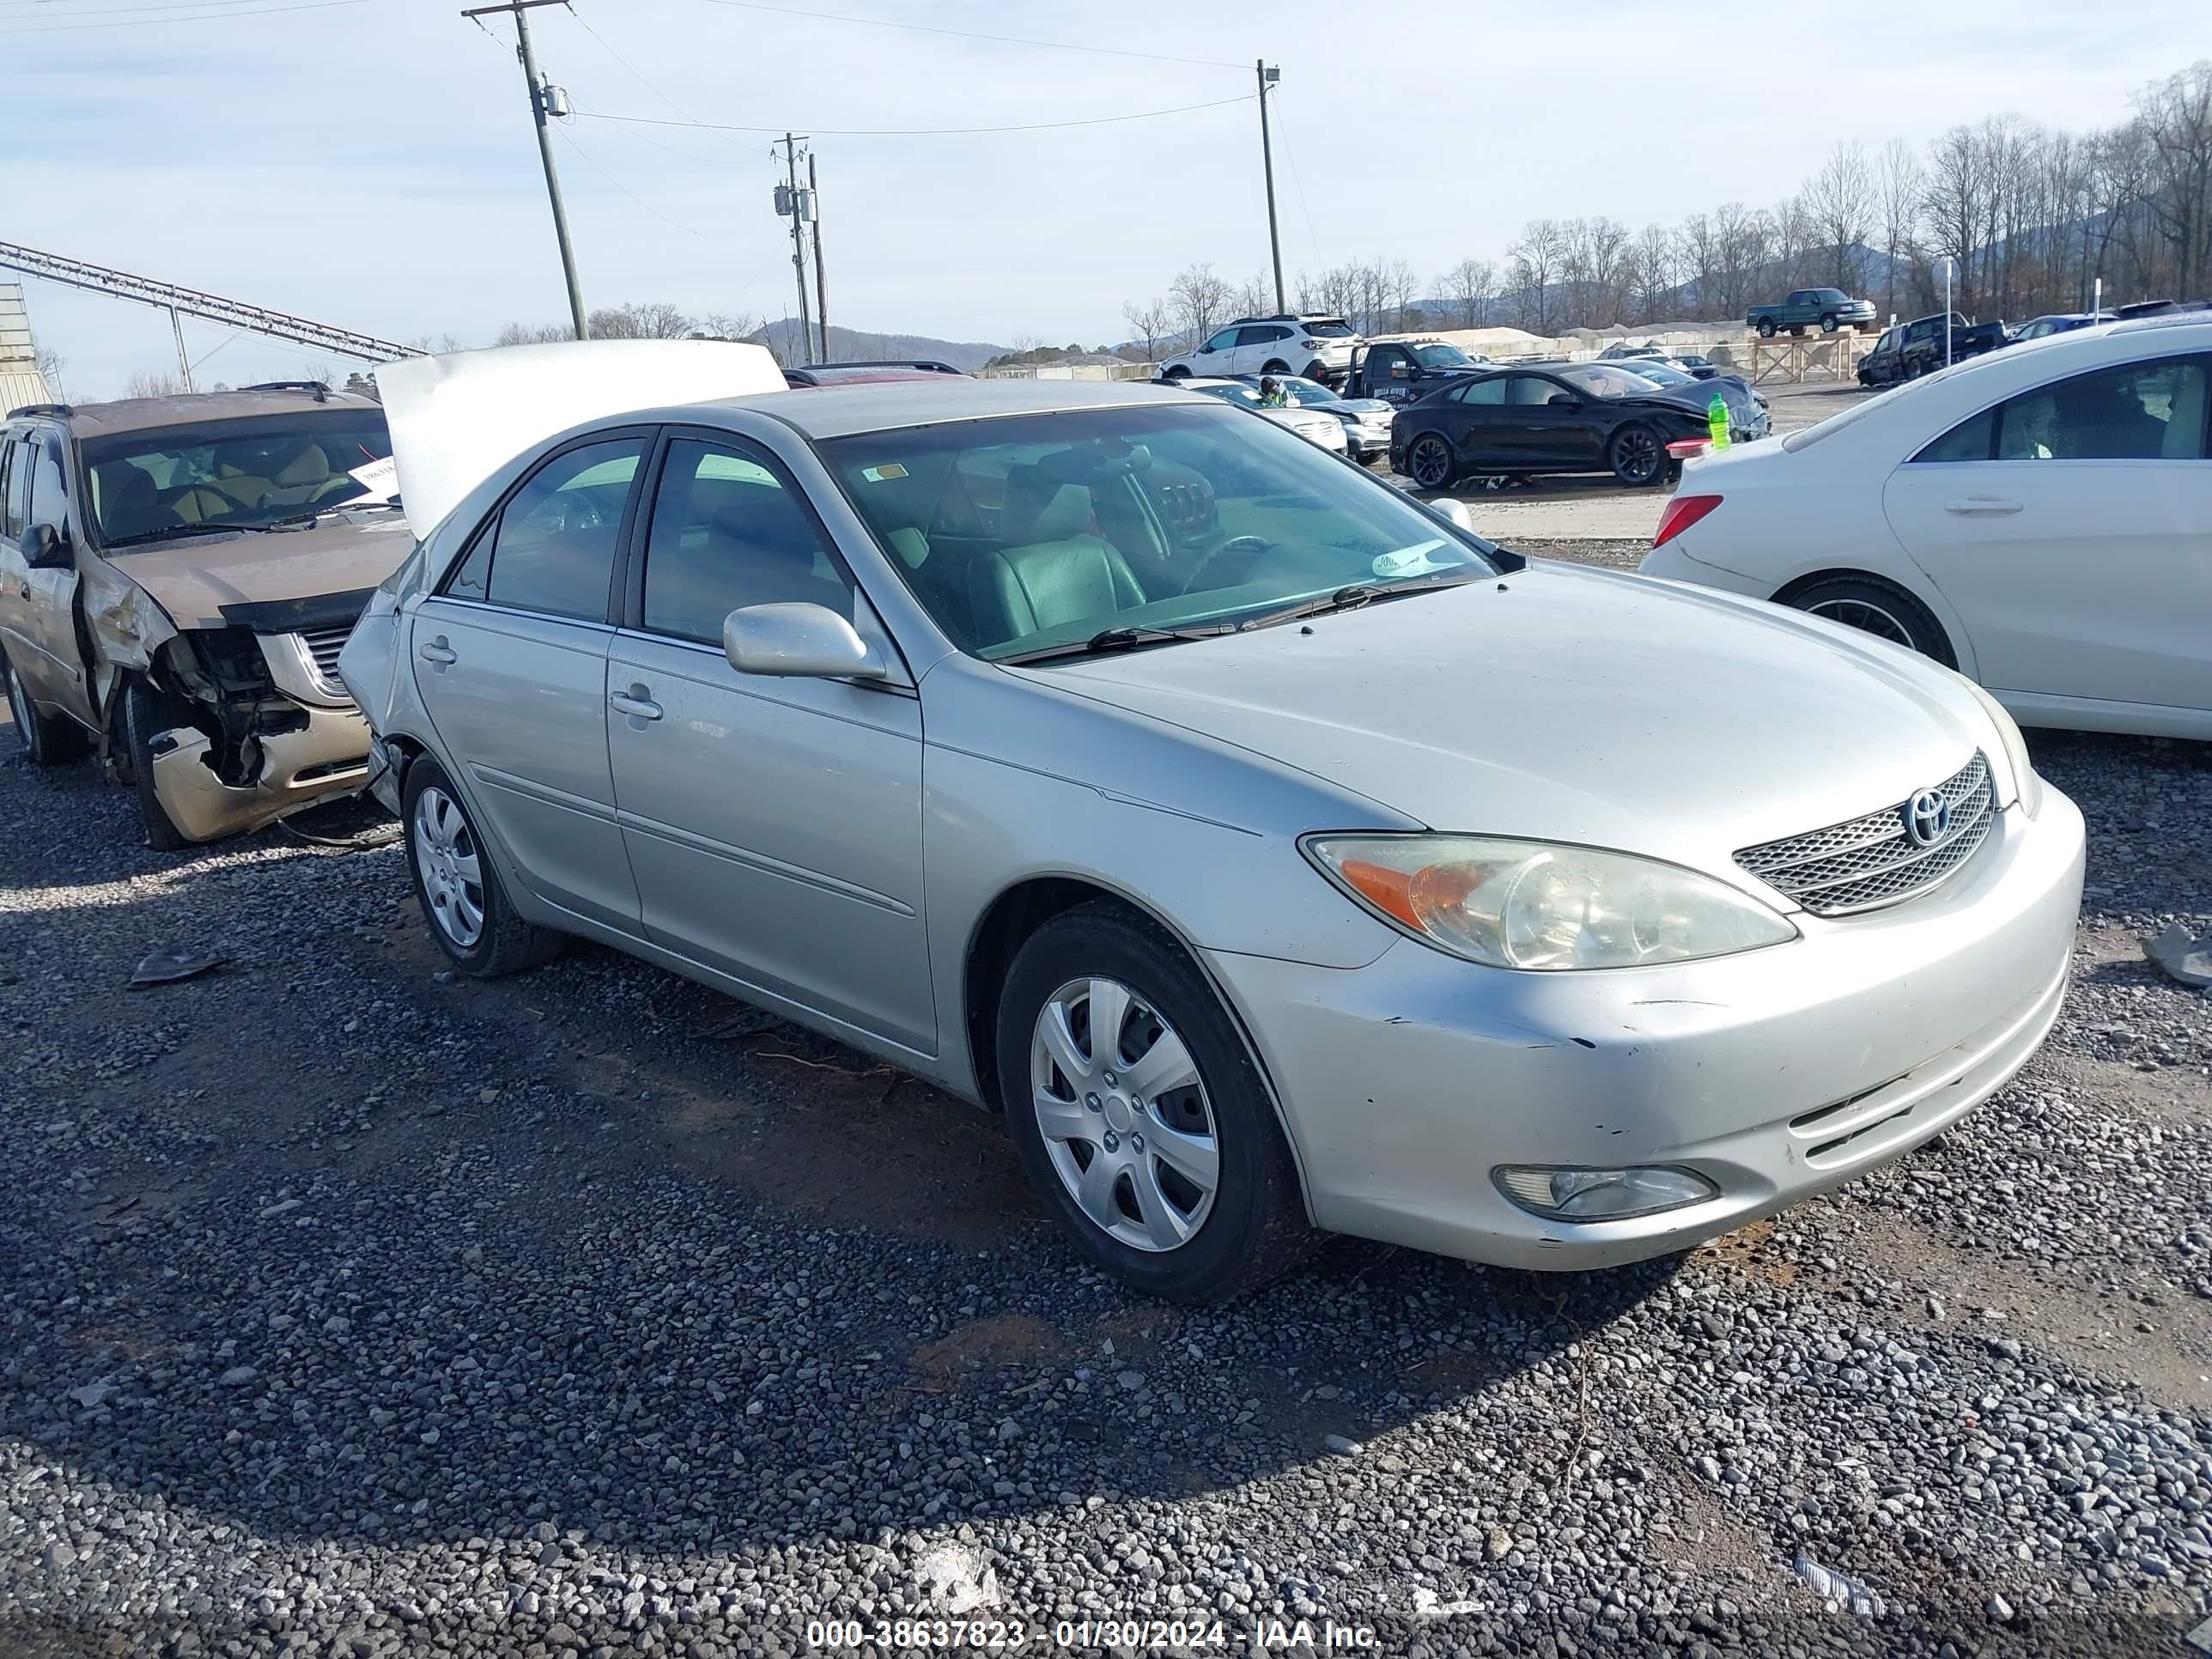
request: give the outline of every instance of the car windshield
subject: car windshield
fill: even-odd
[[[1439,585],[1495,574],[1484,543],[1273,422],[1186,404],[1123,405],[939,424],[823,441],[817,447],[855,507],[930,615],[961,648],[989,660],[1081,645],[1106,631],[1234,626],[1305,601],[1325,601],[1351,590]]]
[[[1300,377],[1277,377],[1278,383],[1291,403],[1303,406],[1322,406],[1334,404],[1344,401],[1334,392],[1316,382]]]
[[[1423,368],[1433,369],[1471,368],[1477,367],[1472,359],[1456,346],[1441,343],[1418,344],[1410,349],[1416,360]]]
[[[1693,383],[1695,377],[1669,363],[1655,359],[1634,359],[1619,364],[1621,369],[1662,386],[1670,386]]]
[[[1310,319],[1299,325],[1304,334],[1313,338],[1343,338],[1353,337],[1354,331],[1347,323],[1340,319]]]
[[[1238,381],[1191,386],[1188,389],[1218,399],[1246,407],[1259,407],[1261,404],[1261,393],[1256,387]]]
[[[368,495],[371,488],[355,474],[392,454],[386,420],[379,410],[349,409],[150,429],[86,441],[83,448],[96,535],[104,545],[170,529],[260,527]],[[380,499],[392,493],[388,482],[376,487]]]
[[[1588,364],[1565,366],[1557,372],[1562,379],[1595,398],[1611,398],[1649,394],[1654,381],[1644,378],[1640,370],[1632,370],[1626,366]]]

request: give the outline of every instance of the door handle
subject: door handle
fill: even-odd
[[[649,721],[662,719],[663,712],[661,706],[650,699],[647,688],[641,684],[634,684],[628,692],[611,692],[608,699],[609,708],[626,715]]]
[[[1944,511],[1959,515],[1998,515],[2013,514],[2022,510],[2022,502],[1992,497],[1971,497],[1946,502]]]
[[[442,635],[418,646],[417,653],[420,659],[439,666],[450,665],[457,661],[457,655],[449,647]]]

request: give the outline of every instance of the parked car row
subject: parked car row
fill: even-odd
[[[409,553],[369,595],[334,670],[368,735],[365,785],[398,816],[427,925],[455,969],[471,976],[526,969],[584,937],[796,1019],[1003,1115],[1026,1171],[1075,1248],[1147,1292],[1210,1300],[1280,1273],[1316,1229],[1529,1268],[1561,1269],[1680,1250],[1902,1156],[2003,1086],[2057,1017],[2079,907],[2084,846],[2081,813],[2038,777],[2002,704],[1967,679],[1832,617],[1792,614],[1726,587],[1526,561],[1474,534],[1463,507],[1422,502],[1299,437],[1291,422],[1174,386],[983,380],[928,373],[793,390],[757,348],[713,343],[599,342],[416,359],[380,372]],[[307,528],[250,528],[241,509],[172,491],[306,488],[294,514],[348,507],[350,487],[284,453],[288,483],[197,449],[142,485],[84,448],[55,484],[38,470],[53,450],[51,416],[20,416],[9,428],[9,544],[82,583],[62,610],[90,626],[140,559],[216,565]],[[1706,387],[1670,389],[1617,363],[1468,373],[1395,414],[1395,432],[1459,410],[1619,433],[1689,416]],[[283,617],[179,620],[158,689],[242,685],[249,655],[270,660]],[[216,732],[246,719],[240,753],[310,717],[295,688],[200,706]],[[1984,408],[1948,369],[1905,400],[1933,435],[1969,451]],[[2205,401],[2181,369],[2142,385],[2160,456]],[[1810,446],[1741,451],[1737,478],[1765,457],[1860,454],[1879,398]],[[1724,502],[1667,543],[1727,524],[1740,491],[1721,462],[1699,464],[1691,483]],[[1808,539],[1807,514],[1743,512],[1782,543]],[[108,512],[124,501],[162,518],[125,541]],[[1991,459],[2013,445],[2011,403],[1985,417]],[[2023,412],[2021,445],[2075,441]],[[81,411],[70,441],[89,446],[98,412]]]

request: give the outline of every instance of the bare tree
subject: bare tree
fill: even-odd
[[[169,372],[142,372],[131,374],[125,382],[125,396],[129,398],[171,397],[183,393],[185,389],[181,378]]]
[[[1680,243],[1675,233],[1654,222],[1639,233],[1627,255],[1628,271],[1642,320],[1647,324],[1658,323],[1678,301],[1681,264]]]
[[[1276,308],[1272,278],[1263,273],[1249,276],[1234,289],[1230,303],[1236,315],[1244,316],[1262,316],[1273,314]]]
[[[1959,310],[1972,313],[1974,292],[1971,256],[1979,245],[1988,199],[1984,152],[1972,130],[1963,125],[1953,127],[1929,143],[1923,204],[1929,234],[1929,263],[1948,260],[1955,274],[1954,301]]]
[[[643,302],[592,311],[587,319],[590,336],[595,339],[681,339],[688,337],[696,326],[691,317],[668,302]]]
[[[1885,316],[1894,316],[1897,312],[1901,266],[1908,264],[1916,240],[1927,183],[1912,148],[1902,139],[1893,138],[1885,146],[1878,166],[1876,188],[1883,236]]]
[[[67,360],[53,349],[36,340],[34,336],[33,342],[33,364],[57,399],[65,401],[64,374]]]
[[[1524,323],[1533,323],[1535,333],[1548,336],[1552,331],[1557,296],[1553,285],[1558,281],[1565,251],[1564,233],[1557,221],[1544,219],[1529,222],[1508,252],[1513,285]]]
[[[1763,211],[1749,211],[1740,203],[1725,203],[1715,211],[1713,221],[1719,306],[1707,314],[1739,318],[1747,313],[1752,284],[1776,258],[1776,227],[1773,218]]]
[[[1831,281],[1848,292],[1856,293],[1863,283],[1858,254],[1872,234],[1878,210],[1878,194],[1863,147],[1854,141],[1839,143],[1802,192],[1808,217],[1820,242]]]
[[[1496,289],[1496,270],[1491,262],[1465,258],[1437,279],[1437,285],[1440,296],[1449,301],[1454,317],[1462,329],[1479,326]]]
[[[1202,342],[1229,313],[1232,297],[1229,284],[1214,273],[1210,264],[1195,264],[1185,269],[1171,283],[1167,298],[1177,321],[1194,346]]]
[[[568,325],[527,325],[511,323],[502,327],[492,343],[501,347],[568,341],[574,338],[573,328]]]
[[[2212,59],[2204,59],[2138,95],[2137,107],[2149,138],[2157,187],[2144,198],[2158,229],[2170,251],[2177,297],[2192,297],[2212,273]]]
[[[1165,299],[1156,297],[1142,302],[1126,301],[1121,309],[1126,323],[1144,343],[1145,362],[1151,362],[1158,361],[1160,343],[1169,337],[1173,327],[1172,312]]]

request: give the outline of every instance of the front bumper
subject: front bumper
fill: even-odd
[[[155,793],[175,827],[188,840],[198,843],[248,832],[306,807],[358,791],[367,776],[371,739],[368,723],[357,711],[350,708],[310,708],[304,729],[260,738],[263,762],[254,784],[241,787],[225,784],[204,762],[210,744],[204,734],[188,726],[155,735],[153,769]]]
[[[1801,940],[1738,956],[1656,969],[1528,975],[1486,969],[1401,939],[1368,967],[1347,971],[1215,951],[1207,963],[1239,1008],[1274,1082],[1319,1226],[1471,1260],[1531,1269],[1601,1268],[1688,1248],[1905,1155],[2002,1087],[2033,1053],[2056,1018],[2067,981],[2082,881],[2083,821],[2072,802],[2049,788],[2038,820],[2010,807],[1972,862],[1938,891],[1889,909],[1833,921],[1800,915]],[[1540,1218],[1504,1199],[1491,1176],[1499,1164],[1613,1167],[1653,1164],[1690,1167],[1717,1184],[1714,1199],[1649,1217],[1580,1224]]]

